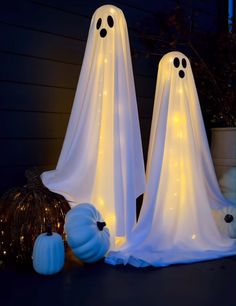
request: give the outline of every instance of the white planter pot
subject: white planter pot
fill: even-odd
[[[212,157],[215,168],[216,174],[221,190],[225,197],[233,201],[236,205],[236,128],[214,128],[210,131],[212,131],[212,136],[211,149]]]

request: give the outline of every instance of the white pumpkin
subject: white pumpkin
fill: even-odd
[[[65,231],[67,235],[67,241],[73,252],[78,258],[85,262],[91,263],[103,258],[109,249],[110,243],[110,236],[109,231],[101,215],[93,205],[88,203],[84,203],[76,206],[68,212],[65,218]]]
[[[229,170],[225,172],[219,181],[219,184],[222,192],[225,198],[229,199],[230,201],[236,205],[236,167],[233,167],[229,169]]]
[[[222,209],[217,210],[213,210],[213,215],[216,223],[221,233],[225,236],[227,236],[231,238],[236,238],[236,206],[232,206],[223,207]]]

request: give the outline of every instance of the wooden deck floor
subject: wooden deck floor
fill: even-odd
[[[130,266],[109,266],[102,261],[91,265],[83,265],[70,259],[66,262],[64,270],[57,275],[49,276],[44,276],[36,274],[33,270],[29,269],[22,270],[12,266],[0,267],[0,306],[39,306],[43,305],[58,306],[66,305],[73,306],[119,306],[139,306],[143,305],[150,306],[171,306],[175,305],[182,306],[236,306],[236,292],[235,288],[236,272],[236,256],[218,260],[186,265],[177,265],[159,269],[155,268],[136,269]]]

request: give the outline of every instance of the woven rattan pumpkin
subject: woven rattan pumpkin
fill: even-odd
[[[26,175],[28,182],[25,186],[13,188],[6,192],[0,199],[0,259],[13,260],[19,263],[31,263],[31,259],[34,241],[38,235],[45,231],[49,223],[52,227],[53,232],[56,232],[63,236],[64,234],[64,220],[65,214],[69,211],[70,207],[67,201],[62,196],[52,192],[43,185],[40,178],[40,173],[37,169],[27,170]]]

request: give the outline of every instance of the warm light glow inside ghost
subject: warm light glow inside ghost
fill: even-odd
[[[136,222],[136,198],[144,192],[145,177],[140,133],[136,100],[129,43],[126,21],[122,12],[119,8],[111,5],[105,5],[96,10],[92,18],[82,67],[69,123],[62,150],[56,170],[44,173],[42,177],[44,184],[50,189],[65,196],[70,201],[72,207],[78,203],[87,202],[93,204],[101,213],[111,233],[111,246],[115,245],[116,237],[127,238]]]
[[[221,236],[214,221],[211,209],[229,204],[220,193],[212,163],[203,121],[190,63],[186,56],[179,52],[170,52],[161,59],[159,67],[149,147],[147,167],[147,184],[142,207],[138,223],[129,242],[121,248],[120,252],[111,253],[106,260],[110,264],[125,263],[143,267],[147,265],[162,266],[178,263],[185,263],[205,260],[236,254],[236,246],[232,240]]]

